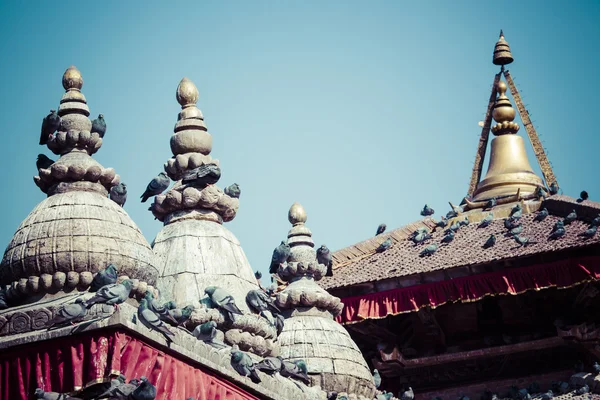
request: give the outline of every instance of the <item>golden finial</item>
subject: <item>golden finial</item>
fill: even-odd
[[[519,130],[519,125],[513,121],[516,115],[516,112],[507,96],[506,97],[507,86],[505,82],[499,81],[497,88],[499,94],[494,105],[492,116],[493,118],[498,124],[491,128],[492,132],[496,135],[515,133]]]
[[[195,106],[198,100],[199,94],[198,90],[194,83],[185,76],[180,82],[177,88],[176,97],[180,105],[184,108]]]
[[[291,224],[294,225],[303,224],[307,221],[307,216],[305,210],[302,205],[297,202],[295,202],[290,208],[288,215],[288,219]]]
[[[493,58],[493,63],[496,65],[507,65],[513,62],[514,60],[511,53],[509,45],[504,38],[503,32],[501,29],[499,39],[495,46]]]
[[[83,83],[83,79],[81,74],[79,70],[74,66],[70,66],[63,75],[62,82],[63,86],[66,91],[71,90],[75,90],[79,91],[82,87]]]

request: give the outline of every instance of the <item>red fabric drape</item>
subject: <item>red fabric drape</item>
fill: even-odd
[[[367,319],[377,319],[396,314],[415,311],[426,306],[436,307],[448,302],[477,300],[487,295],[514,294],[551,287],[565,288],[585,281],[600,280],[600,257],[587,257],[587,258],[563,260],[554,262],[465,277],[364,295],[342,298],[344,305],[343,313],[337,317],[337,321],[343,324],[354,323]]]
[[[30,400],[36,387],[40,387],[47,391],[64,392],[72,392],[93,383],[108,379],[112,375],[123,373],[128,379],[137,378],[144,375],[158,388],[157,400],[194,398],[200,400],[241,400],[258,398],[237,387],[232,383],[209,371],[187,363],[156,349],[137,338],[121,332],[109,331],[97,331],[92,333],[57,339],[26,345],[18,349],[2,351],[0,355],[0,400]]]

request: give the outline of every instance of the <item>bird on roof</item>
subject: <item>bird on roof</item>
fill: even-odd
[[[269,375],[273,375],[277,372],[281,371],[283,367],[283,359],[280,355],[276,357],[266,357],[260,362],[255,365],[256,369],[265,373]]]
[[[426,240],[430,239],[432,236],[425,230],[426,231],[416,232],[412,238],[412,240],[415,244],[422,243]]]
[[[188,184],[198,188],[203,189],[208,186],[217,183],[221,175],[221,171],[219,167],[215,164],[203,164],[203,165],[188,171],[184,174],[182,180],[182,184]]]
[[[67,304],[63,306],[57,311],[55,315],[46,325],[49,328],[56,326],[62,326],[66,324],[74,324],[84,319],[87,314],[87,308],[82,298],[77,298],[74,303]]]
[[[535,196],[539,199],[546,199],[547,195],[546,196],[546,191],[541,187],[537,187],[535,191]]]
[[[557,229],[552,232],[549,236],[549,240],[555,240],[562,237],[566,234],[566,229],[563,227],[558,227]]]
[[[94,304],[101,304],[114,305],[115,307],[127,300],[132,289],[133,283],[132,281],[127,279],[120,283],[110,284],[103,286],[97,291],[95,296],[87,300],[86,304],[88,308]]]
[[[121,182],[119,184],[111,187],[109,194],[109,198],[120,206],[123,207],[127,199],[127,187],[125,183]]]
[[[194,309],[194,306],[188,304],[186,307],[180,308],[169,309],[167,312],[171,318],[164,320],[168,323],[174,326],[180,326],[189,320]],[[175,320],[175,323],[171,322]]]
[[[468,216],[463,219],[464,220],[459,221],[459,224],[462,226],[468,226],[470,222]]]
[[[384,241],[377,247],[375,251],[378,253],[384,252],[390,248],[391,248],[392,244],[393,244],[392,241],[391,237],[389,237]]]
[[[600,226],[600,214],[597,215],[599,216],[597,216],[591,221],[590,225],[593,226]]]
[[[95,133],[94,132],[98,133],[99,137],[103,138],[106,132],[106,125],[103,114],[99,114],[98,118],[94,120],[93,120],[92,124],[91,133]]]
[[[237,350],[232,350],[230,362],[232,367],[242,376],[249,376],[254,383],[262,382],[256,371],[254,362],[251,357],[247,354],[241,351]]]
[[[379,225],[376,232],[376,236],[381,234],[384,233],[387,227],[386,224],[383,223]]]
[[[175,335],[159,317],[159,316],[148,308],[148,301],[146,298],[142,298],[139,305],[137,314],[139,319],[141,323],[151,330],[154,330],[162,334],[169,343],[172,339]]]
[[[310,384],[310,380],[307,373],[307,366],[305,360],[297,360],[293,361],[283,360],[283,366],[280,372],[282,376],[301,380],[306,384]]]
[[[234,314],[243,315],[242,311],[238,308],[232,295],[224,289],[219,287],[214,286],[210,286],[205,289],[205,294],[207,294],[214,305],[223,312],[228,315],[231,321],[235,320]]]
[[[448,244],[454,239],[455,235],[456,234],[452,231],[449,231],[444,237],[441,241],[443,243]]]
[[[125,375],[121,374],[116,378],[112,379],[108,383],[109,385],[107,389],[102,393],[93,399],[106,399],[111,397],[115,397],[119,395],[118,388],[119,387],[126,383],[126,379]]]
[[[374,368],[373,373],[373,377],[376,390],[377,388],[378,390],[381,385],[382,379],[380,374],[378,370]]]
[[[38,170],[43,169],[48,169],[55,161],[43,154],[38,154],[36,162],[36,167]]]
[[[460,229],[461,225],[457,220],[456,222],[450,225],[446,231],[446,234],[449,231],[457,232]]]
[[[177,325],[177,320],[168,312],[177,307],[170,308],[170,304],[166,303],[162,305],[155,299],[151,291],[146,291],[144,297],[148,303],[148,308],[158,316],[162,320],[169,323]]]
[[[549,214],[548,210],[546,208],[542,208],[537,214],[534,219],[534,221],[542,222]]]
[[[554,182],[550,185],[549,190],[550,194],[553,195],[557,194],[559,190],[559,187],[556,182]]]
[[[440,221],[436,222],[434,229],[434,232],[436,228],[444,228],[447,226],[448,222],[448,221],[443,215],[440,219]]]
[[[50,112],[43,120],[41,130],[40,140],[39,145],[46,145],[53,134],[59,129],[61,122],[61,118],[56,112],[56,110],[50,110]]]
[[[563,219],[564,225],[568,225],[570,224],[577,219],[577,214],[575,209],[574,209]]]
[[[518,235],[513,235],[514,240],[522,247],[537,243],[537,241],[532,241],[528,238]]]
[[[269,311],[277,313],[282,312],[275,304],[273,299],[262,290],[250,290],[246,296],[246,302],[251,309],[258,313],[265,311]]]
[[[520,203],[517,203],[511,210],[510,215],[511,217],[516,218],[520,218],[522,215],[522,207]]]
[[[158,195],[162,193],[169,187],[170,183],[170,179],[165,172],[161,172],[154,178],[152,180],[147,186],[146,190],[141,196],[141,202],[146,202],[148,198]]]
[[[446,219],[450,219],[458,216],[458,213],[455,209],[451,210],[445,215]]]
[[[583,232],[578,235],[579,236],[585,237],[587,239],[594,237],[597,231],[598,227],[596,226],[591,226],[590,228]]]
[[[519,224],[519,225],[513,228],[507,232],[507,236],[520,234],[523,232],[523,228],[522,224]]]
[[[555,232],[556,230],[560,228],[564,228],[564,224],[563,220],[557,220],[554,225],[552,229],[551,233]]]
[[[504,219],[504,227],[508,230],[510,230],[518,226],[519,224],[519,218],[509,217]]]
[[[239,198],[241,194],[241,190],[238,184],[237,183],[233,183],[233,184],[229,186],[224,189],[224,193],[229,196],[233,198]]]
[[[207,344],[218,349],[222,349],[228,346],[226,344],[216,339],[218,331],[216,321],[209,321],[195,327],[192,333],[193,336]]]
[[[415,395],[414,394],[412,387],[408,387],[408,389],[400,393],[398,397],[402,400],[414,400]]]
[[[483,246],[483,248],[487,249],[495,245],[496,241],[496,236],[493,234],[491,234],[486,241]]]
[[[433,254],[437,251],[438,247],[439,246],[435,243],[432,243],[424,248],[420,253],[420,256],[429,256]]]
[[[496,197],[492,197],[494,198],[489,199],[486,203],[484,207],[486,209],[490,209],[496,206],[497,205],[497,201]]]
[[[118,274],[118,270],[116,266],[111,263],[105,268],[97,273],[94,277],[90,285],[89,292],[96,292],[102,287],[106,285],[113,284],[117,283]]]
[[[421,216],[430,216],[434,214],[434,209],[433,209],[426,204],[425,204],[423,208],[420,213]]]
[[[130,395],[131,400],[154,400],[157,394],[157,390],[155,386],[151,384],[145,376],[140,377],[140,384]]]
[[[493,220],[493,214],[494,213],[490,212],[483,218],[478,226],[478,228],[484,228],[490,225],[490,224]]]
[[[321,264],[325,265],[327,268],[326,275],[324,276],[333,276],[332,267],[332,256],[330,251],[327,246],[323,244],[317,251],[316,254],[318,263]]]
[[[271,274],[276,273],[279,266],[283,265],[288,259],[291,254],[291,248],[286,241],[281,241],[281,244],[274,249],[270,266],[269,271]]]
[[[580,203],[588,199],[589,197],[588,192],[584,190],[585,191],[581,191],[580,196],[577,200],[578,203]]]

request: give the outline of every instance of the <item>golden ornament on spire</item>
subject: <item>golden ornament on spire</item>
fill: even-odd
[[[497,86],[498,96],[495,102],[492,117],[498,124],[492,127],[491,129],[494,135],[509,134],[514,134],[520,129],[519,125],[513,121],[516,115],[516,112],[507,96],[506,97],[507,84],[500,80]]]
[[[79,91],[82,87],[83,83],[83,79],[81,74],[79,70],[74,66],[70,66],[63,75],[62,82],[63,86],[66,91],[71,90],[75,90]]]
[[[177,88],[176,95],[177,100],[182,107],[185,108],[195,106],[198,100],[199,94],[198,90],[194,83],[185,76],[180,82]]]
[[[511,53],[509,45],[506,41],[503,34],[501,29],[499,39],[495,46],[493,57],[493,64],[502,66],[507,65],[513,62],[514,60]]]
[[[306,212],[302,205],[297,202],[295,202],[291,207],[288,214],[288,218],[289,222],[293,225],[303,224],[307,221],[307,217]]]

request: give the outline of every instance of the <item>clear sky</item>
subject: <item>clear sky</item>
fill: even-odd
[[[62,95],[61,76],[71,63],[80,68],[85,81],[83,89],[93,116],[104,113],[108,127],[103,146],[94,157],[106,167],[114,167],[128,185],[130,199],[124,207],[151,242],[162,226],[137,198],[170,156],[169,140],[180,108],[174,97],[177,84],[184,75],[195,82],[200,92],[199,105],[213,139],[213,157],[221,160],[221,188],[235,181],[243,188],[237,219],[226,225],[240,240],[253,268],[266,272],[273,249],[288,232],[287,211],[295,200],[305,206],[315,242],[336,250],[370,237],[382,221],[393,229],[420,218],[419,211],[426,201],[440,214],[448,211],[448,201],[459,202],[466,192],[493,77],[499,68],[492,64],[492,52],[501,27],[516,59],[509,67],[542,140],[564,193],[575,197],[585,188],[593,200],[600,200],[598,116],[600,85],[600,3],[596,1],[561,2],[483,1],[221,1],[159,2],[0,2],[0,120],[2,124],[2,154],[3,188],[0,204],[4,216],[0,228],[0,247],[6,246],[21,221],[45,196],[34,184],[36,154],[51,151],[38,145],[41,121],[51,108],[57,108]],[[527,140],[531,166],[540,171]]]

